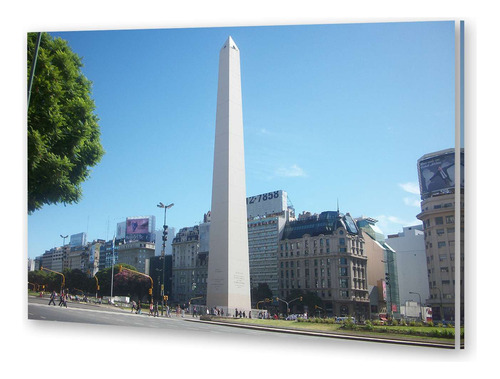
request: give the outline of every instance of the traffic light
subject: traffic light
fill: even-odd
[[[385,273],[385,280],[388,285],[390,282],[390,277],[389,273]]]
[[[299,299],[302,303],[303,300],[303,297],[301,295]]]
[[[121,266],[123,265],[119,265],[119,272],[122,272],[123,267]]]
[[[149,288],[148,293],[150,295],[152,295],[152,288]]]

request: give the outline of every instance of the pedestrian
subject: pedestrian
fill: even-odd
[[[221,311],[221,315],[223,318],[224,314],[224,310],[222,307]]]
[[[58,305],[61,306],[64,304],[64,294],[62,291],[60,294],[60,300]]]
[[[141,314],[141,309],[142,309],[140,300],[138,300],[137,306],[137,310],[136,314]]]
[[[153,310],[153,303],[154,302],[150,301],[149,308],[149,316],[154,315]]]
[[[135,301],[132,301],[132,308],[131,313],[133,313],[136,308],[136,305]]]
[[[247,317],[246,316],[245,311],[243,311],[243,318]]]
[[[55,305],[55,299],[56,295],[55,291],[52,291],[51,295],[50,296],[49,305],[48,303],[49,307],[52,302],[55,307],[56,303]]]
[[[159,317],[159,313],[158,302],[155,303],[154,312],[154,317]]]
[[[237,319],[238,315],[238,310],[236,307],[235,312],[235,316]]]

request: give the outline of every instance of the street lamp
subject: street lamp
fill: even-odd
[[[165,205],[161,202],[160,201],[158,205],[157,203],[157,207],[165,209],[164,210],[164,221],[163,226],[162,245],[161,258],[163,262],[162,275],[162,283],[161,290],[162,304],[163,304],[164,301],[164,297],[165,277],[165,248],[168,237],[168,227],[166,224],[166,217],[167,209],[168,209],[174,206],[174,203],[168,204],[170,205]],[[162,306],[162,317],[163,315],[163,305]]]
[[[64,236],[61,234],[60,233],[60,237],[63,238],[63,247],[65,244],[65,240],[68,236],[69,235]]]
[[[421,295],[419,293],[413,292],[409,292],[409,294],[417,294],[419,297],[419,317],[421,321],[423,321],[422,316],[422,310]]]

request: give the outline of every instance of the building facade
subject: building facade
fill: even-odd
[[[396,318],[400,318],[399,277],[397,267],[397,257],[394,249],[385,242],[383,233],[377,225],[378,220],[368,217],[361,217],[356,219],[357,224],[362,232],[365,242],[365,253],[368,259],[368,277],[369,285],[377,286],[379,295],[377,305],[378,310],[375,310],[374,303],[371,304],[372,308],[372,313],[383,313]]]
[[[282,190],[278,190],[247,197],[246,201],[247,205],[247,220],[250,276],[251,288],[256,288],[261,284],[267,284],[274,296],[278,296],[278,245],[287,221],[293,221],[295,217],[293,206],[289,203],[287,192]],[[255,298],[251,300],[255,303]]]
[[[427,270],[424,233],[422,225],[413,225],[415,226],[404,227],[402,232],[387,236],[386,243],[390,245],[396,252],[398,276],[405,279],[399,281],[399,286],[400,306],[404,306],[407,302],[419,300],[420,306],[424,305],[429,297],[429,288],[427,278]]]
[[[155,251],[155,244],[153,243],[141,241],[130,242],[124,243],[115,247],[118,253],[116,265],[117,264],[121,263],[130,265],[136,268],[136,270],[142,273],[145,273],[146,267],[146,260],[154,257]]]
[[[298,220],[289,222],[285,226],[278,251],[279,287],[280,297],[286,298],[295,290],[314,293],[322,299],[326,313],[335,316],[354,316],[359,320],[370,318],[369,298],[367,274],[367,258],[364,252],[365,241],[362,234],[349,214],[343,214],[339,212],[329,211],[307,217],[302,217]]]
[[[462,149],[460,159],[455,159],[455,149],[448,149],[424,155],[418,162],[418,168],[421,199],[421,211],[416,217],[423,222],[427,270],[427,276],[430,296],[427,302],[432,308],[433,318],[436,321],[442,320],[455,321],[456,304],[460,306],[460,321],[463,321],[464,313],[464,203],[463,190],[464,186],[463,173],[464,158]],[[460,299],[456,298],[456,285],[459,285]],[[460,167],[455,167],[458,160]],[[456,208],[460,210],[457,215]]]
[[[179,230],[172,242],[172,283],[173,301],[181,305],[189,303],[190,299],[196,297],[196,290],[197,286],[196,281],[196,268],[200,246],[200,240],[199,225],[191,227],[184,227]]]

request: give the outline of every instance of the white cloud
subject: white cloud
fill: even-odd
[[[409,193],[419,195],[420,193],[420,191],[419,186],[417,182],[409,182],[405,183],[402,183],[398,184],[403,190]]]
[[[380,215],[374,218],[378,220],[377,226],[383,231],[384,235],[393,234],[400,232],[404,229],[402,228],[408,226],[412,226],[422,224],[416,217],[413,221],[403,220],[396,216],[388,215]]]
[[[288,177],[305,177],[307,176],[303,169],[298,166],[298,165],[295,164],[287,168],[285,168],[281,167],[276,170],[276,174],[277,176]]]
[[[420,202],[418,198],[414,198],[407,197],[403,198],[405,205],[416,207],[420,207]]]

